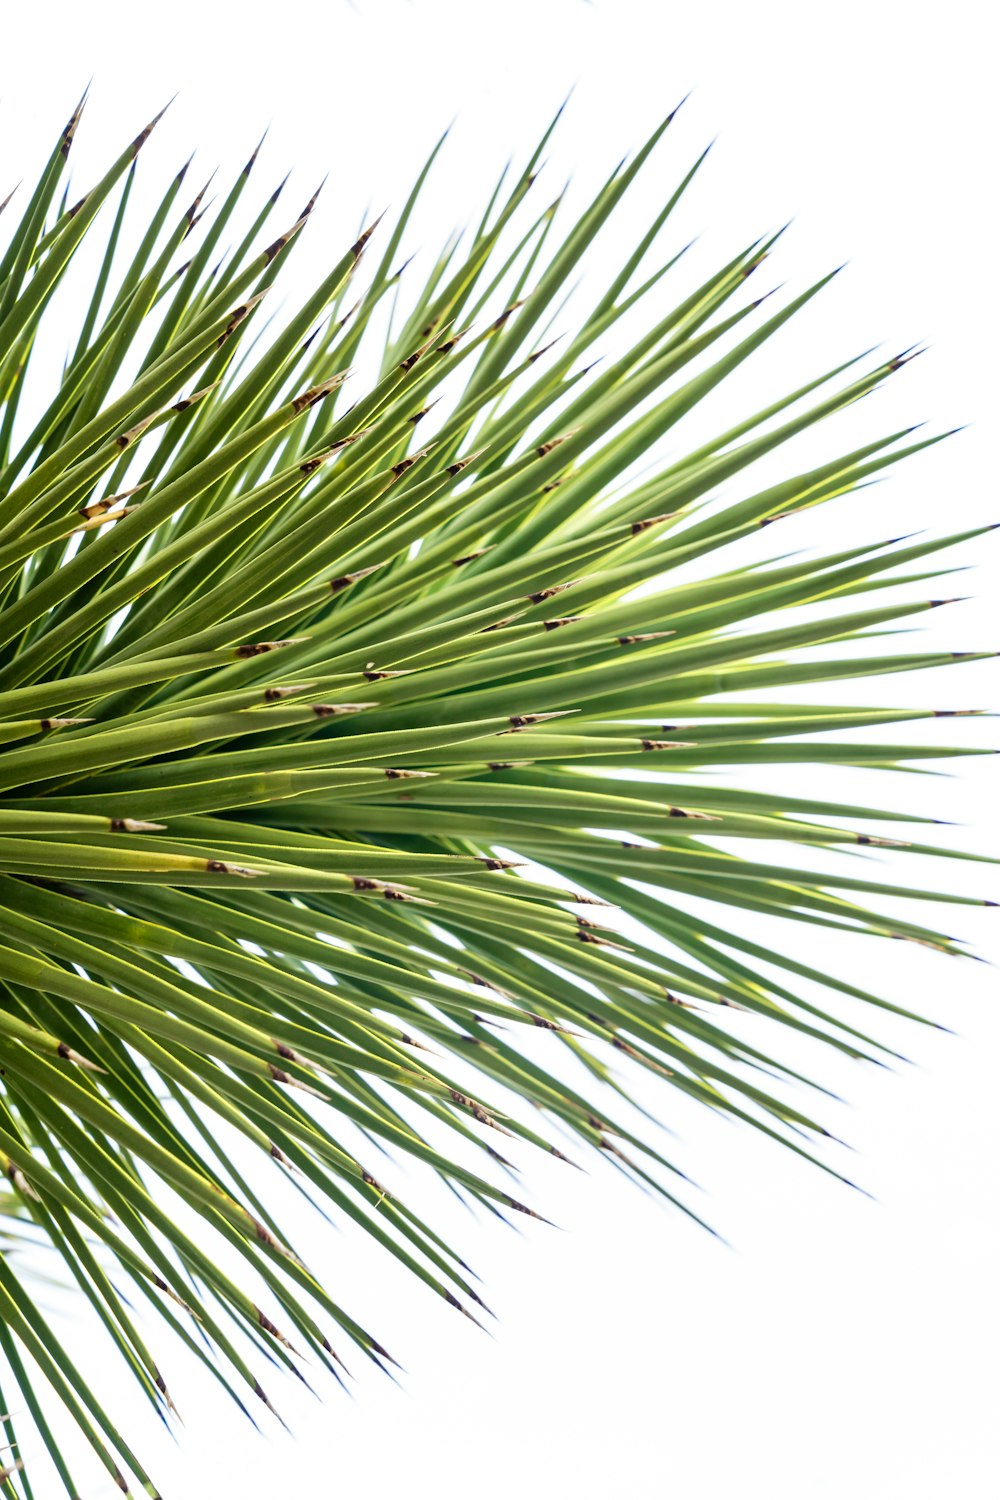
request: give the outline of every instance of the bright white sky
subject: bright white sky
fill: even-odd
[[[143,1448],[168,1500],[293,1493],[302,1499],[441,1495],[718,1500],[920,1500],[996,1494],[1000,1131],[993,1099],[1000,1040],[995,971],[896,944],[848,949],[816,938],[812,957],[953,1025],[959,1037],[883,1027],[918,1064],[895,1074],[820,1061],[823,1080],[850,1099],[824,1115],[857,1151],[829,1157],[877,1197],[872,1203],[742,1132],[699,1116],[671,1114],[683,1163],[707,1190],[702,1206],[734,1248],[726,1249],[597,1165],[587,1178],[544,1160],[528,1164],[532,1200],[562,1226],[511,1235],[438,1198],[437,1228],[459,1237],[501,1319],[492,1342],[334,1231],[300,1230],[335,1294],[376,1323],[409,1371],[399,1385],[365,1375],[352,1402],[325,1386],[323,1406],[287,1386],[275,1393],[296,1436],[254,1435],[179,1358],[168,1382],[187,1422],[180,1448],[152,1429]],[[572,170],[577,205],[688,89],[695,90],[620,227],[590,259],[595,285],[709,138],[719,143],[673,234],[676,247],[698,232],[701,267],[795,214],[773,274],[796,288],[845,258],[850,269],[715,408],[714,426],[790,386],[795,378],[882,340],[890,351],[924,339],[932,351],[840,430],[870,435],[917,420],[971,428],[789,545],[974,525],[997,518],[994,447],[996,339],[994,57],[977,4],[778,3],[673,6],[660,0],[302,0],[291,6],[51,2],[5,15],[0,74],[0,193],[32,169],[92,73],[95,81],[76,166],[83,179],[176,90],[181,95],[151,144],[144,170],[173,165],[199,146],[191,180],[221,163],[224,183],[270,121],[261,187],[294,168],[292,211],[327,170],[331,177],[311,231],[313,265],[346,244],[366,206],[398,205],[438,130],[459,117],[421,222],[430,250],[481,206],[507,154],[524,154],[571,85],[578,85],[547,171],[555,189]],[[953,834],[956,847],[997,849],[996,782],[988,759],[964,763],[959,779],[921,777],[892,792],[969,826]],[[997,548],[981,544],[962,560],[983,565],[954,589],[980,599],[930,616],[925,640],[960,649],[996,645]],[[882,681],[901,703],[997,706],[998,675],[991,664],[956,670],[952,681]],[[997,958],[996,913],[956,908],[951,930]],[[962,890],[997,896],[995,877],[968,865],[941,874]],[[878,773],[855,773],[849,794],[859,802],[886,797]],[[989,724],[956,730],[989,743]],[[111,1494],[95,1476],[83,1500]],[[829,434],[799,455],[829,452]]]

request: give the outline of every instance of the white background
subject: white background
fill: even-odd
[[[709,1117],[676,1116],[681,1161],[707,1189],[699,1204],[734,1248],[723,1247],[597,1165],[587,1177],[528,1161],[532,1200],[561,1226],[514,1235],[437,1201],[439,1229],[459,1237],[501,1319],[491,1342],[339,1234],[300,1230],[332,1292],[371,1319],[408,1369],[399,1386],[365,1376],[352,1402],[321,1382],[323,1406],[272,1380],[295,1437],[253,1434],[176,1355],[167,1376],[186,1423],[179,1449],[149,1425],[144,1451],[167,1497],[475,1495],[792,1500],[925,1500],[998,1494],[998,1131],[994,1099],[999,1037],[995,970],[900,945],[867,943],[856,952],[816,938],[810,956],[949,1024],[959,1035],[881,1027],[916,1063],[893,1074],[820,1060],[822,1078],[852,1103],[826,1105],[824,1119],[857,1150],[827,1158],[867,1187],[875,1203]],[[701,234],[691,276],[795,214],[774,271],[794,291],[844,258],[850,268],[714,408],[714,427],[876,341],[890,352],[922,339],[932,350],[842,428],[845,445],[914,420],[971,427],[792,543],[841,545],[923,527],[952,530],[1000,518],[995,480],[996,346],[994,44],[977,4],[673,4],[647,0],[365,0],[269,5],[56,3],[4,12],[0,74],[0,193],[32,170],[92,73],[93,95],[75,153],[81,183],[177,89],[181,93],[142,162],[151,179],[199,147],[190,181],[221,163],[223,189],[269,121],[259,191],[294,167],[289,220],[324,172],[331,173],[298,275],[342,252],[366,206],[398,205],[437,132],[458,115],[415,238],[435,250],[452,226],[475,217],[508,153],[524,156],[571,85],[577,86],[545,174],[584,205],[616,161],[689,89],[695,91],[589,272],[596,289],[708,138],[720,138],[667,247]],[[860,802],[893,796],[969,826],[951,835],[957,847],[997,850],[996,778],[989,758],[961,763],[957,779],[917,778],[888,794],[878,773],[856,773],[849,795]],[[987,537],[961,559],[982,566],[956,589],[979,600],[932,614],[924,641],[962,649],[997,646],[998,549]],[[951,681],[883,679],[844,700],[997,707],[997,673],[992,664],[956,669]],[[996,958],[996,913],[955,907],[940,920]],[[935,871],[956,889],[998,896],[990,867]],[[933,732],[989,744],[993,730],[961,721]],[[113,1410],[141,1431],[146,1421],[127,1392]],[[796,457],[828,456],[828,435],[803,444]],[[112,1493],[87,1466],[89,1500]],[[122,1374],[108,1359],[104,1390]]]

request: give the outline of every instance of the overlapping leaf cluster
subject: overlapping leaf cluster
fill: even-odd
[[[551,1151],[568,1133],[669,1194],[675,1168],[616,1117],[617,1066],[647,1068],[660,1082],[665,1117],[673,1088],[805,1150],[815,1122],[782,1097],[772,1026],[756,1048],[727,1028],[727,1006],[825,1040],[850,1055],[878,1055],[878,1043],[836,1019],[835,993],[887,1003],[730,931],[729,909],[955,947],[920,924],[881,914],[878,898],[902,888],[785,864],[774,843],[831,848],[883,842],[863,830],[880,811],[809,798],[746,792],[697,772],[742,764],[881,765],[958,750],[822,737],[925,715],[764,701],[761,692],[945,663],[944,654],[837,655],[836,646],[931,605],[853,603],[952,541],[864,542],[823,558],[737,568],[725,549],[773,520],[846,495],[929,440],[892,432],[808,471],[710,506],[723,482],[880,385],[905,359],[829,369],[668,466],[635,480],[635,463],[825,284],[762,311],[751,283],[774,240],[756,240],[665,313],[655,247],[693,167],[572,337],[545,348],[551,318],[669,120],[565,230],[553,205],[530,209],[543,142],[518,178],[500,180],[477,231],[450,245],[421,286],[399,275],[404,232],[425,173],[396,222],[347,246],[309,297],[268,326],[262,300],[293,252],[313,206],[275,238],[272,197],[233,246],[252,161],[211,215],[183,203],[180,172],[128,254],[129,199],[144,130],[78,204],[59,196],[78,113],[61,138],[0,262],[0,928],[0,1160],[17,1210],[48,1235],[154,1405],[170,1405],[164,1381],[110,1264],[200,1358],[211,1358],[234,1399],[265,1398],[245,1341],[280,1365],[293,1365],[292,1341],[335,1371],[343,1344],[383,1362],[389,1355],[291,1251],[266,1205],[268,1172],[289,1174],[336,1217],[353,1220],[453,1306],[478,1302],[462,1260],[411,1207],[387,1194],[350,1142],[360,1139],[431,1165],[460,1193],[497,1211],[528,1211],[508,1192],[503,1132]],[[0,1349],[72,1495],[74,1482],[48,1428],[33,1369],[67,1406],[118,1483],[155,1490],[111,1415],[57,1342],[9,1258],[0,1252]],[[95,285],[57,390],[26,396],[37,333],[88,230],[101,213],[108,234]],[[261,1276],[272,1299],[272,1321],[163,1202],[167,1185]],[[518,1041],[537,1026],[592,1075],[594,1090],[581,1095]],[[653,310],[623,355],[591,367],[604,336],[644,298]],[[224,1144],[233,1130],[271,1159],[247,1183]],[[652,945],[617,934],[605,903],[643,919]],[[509,873],[498,848],[546,866],[556,885]],[[491,1090],[535,1104],[534,1125],[492,1103]],[[754,624],[777,609],[815,604],[791,626]],[[833,991],[829,1013],[799,993],[819,979]],[[660,783],[607,779],[633,769],[669,773]],[[699,582],[671,583],[675,570],[700,558]],[[366,358],[374,379],[346,378]]]

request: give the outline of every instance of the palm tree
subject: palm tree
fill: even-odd
[[[534,1212],[509,1190],[518,1141],[568,1160],[592,1148],[690,1214],[677,1165],[619,1116],[636,1068],[694,1100],[736,1118],[811,1160],[824,1127],[784,1097],[794,1072],[763,1034],[766,1019],[856,1057],[886,1057],[877,1039],[837,1016],[839,997],[900,1008],[740,932],[741,914],[907,940],[957,955],[961,945],[916,921],[882,914],[881,898],[921,894],[825,856],[896,841],[865,830],[890,817],[920,837],[928,817],[830,801],[821,769],[970,754],[970,747],[866,739],[864,732],[931,713],[783,700],[783,690],[954,663],[955,652],[840,651],[941,600],[854,604],[853,595],[939,576],[924,560],[977,532],[917,541],[860,538],[822,558],[741,562],[735,544],[792,514],[845,496],[940,438],[894,432],[760,489],[743,471],[890,380],[911,354],[826,368],[696,449],[638,473],[638,461],[830,281],[770,304],[753,290],[778,236],[752,241],[675,306],[657,299],[679,255],[654,261],[662,229],[705,157],[695,162],[571,338],[550,344],[549,327],[579,266],[673,118],[671,114],[568,228],[531,190],[552,126],[518,176],[499,181],[474,232],[448,245],[420,285],[399,264],[408,222],[437,147],[394,224],[366,226],[302,303],[268,323],[265,297],[293,254],[313,209],[274,222],[278,192],[245,215],[254,156],[212,213],[181,198],[182,168],[129,251],[129,201],[146,127],[78,203],[62,187],[82,104],[60,136],[0,263],[2,674],[0,686],[0,1140],[7,1246],[30,1234],[54,1247],[154,1409],[172,1402],[133,1305],[146,1303],[247,1411],[262,1401],[261,1361],[295,1369],[299,1349],[336,1376],[352,1352],[387,1367],[393,1357],[296,1255],[268,1201],[267,1173],[286,1176],[336,1220],[351,1221],[452,1307],[475,1319],[484,1305],[458,1252],[369,1170],[380,1149],[430,1165],[458,1195],[500,1216]],[[12,1454],[19,1443],[9,1412],[23,1403],[71,1496],[75,1483],[49,1425],[50,1401],[67,1409],[120,1489],[157,1493],[139,1458],[46,1322],[31,1274],[0,1248],[0,1405]],[[60,378],[31,381],[85,237],[99,219],[107,236]],[[745,765],[814,767],[809,796],[755,793],[705,772]],[[266,1310],[216,1262],[226,1244],[268,1290]],[[594,365],[606,337],[632,309],[647,310],[622,354]],[[31,1495],[13,1460],[0,1489]],[[830,1008],[806,998],[821,982]],[[910,854],[941,852],[907,837]]]

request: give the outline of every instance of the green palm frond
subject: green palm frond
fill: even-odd
[[[774,522],[851,494],[939,437],[892,432],[758,489],[750,467],[890,380],[909,355],[832,367],[686,454],[638,473],[660,442],[828,283],[771,303],[747,287],[778,238],[755,239],[676,305],[664,306],[661,235],[698,161],[570,337],[550,345],[551,320],[671,118],[607,181],[578,221],[559,228],[558,203],[532,208],[544,139],[517,179],[501,179],[476,230],[449,244],[421,286],[400,270],[407,226],[427,169],[398,218],[337,251],[319,285],[268,322],[267,294],[288,263],[313,210],[273,224],[276,195],[246,216],[253,160],[211,209],[184,205],[179,172],[141,233],[133,234],[129,198],[146,128],[74,206],[63,188],[76,111],[14,228],[0,266],[0,1154],[10,1229],[29,1223],[55,1246],[154,1408],[170,1409],[165,1382],[117,1277],[216,1373],[237,1404],[269,1403],[257,1367],[295,1367],[292,1345],[335,1374],[350,1346],[380,1365],[392,1356],[295,1254],[268,1205],[267,1172],[289,1177],[336,1219],[353,1222],[446,1302],[471,1314],[481,1300],[458,1253],[369,1170],[381,1150],[429,1165],[463,1198],[498,1214],[534,1212],[511,1193],[508,1149],[592,1147],[690,1212],[678,1170],[620,1109],[631,1069],[651,1072],[669,1118],[673,1089],[811,1157],[824,1127],[789,1100],[779,1034],[727,1024],[736,1009],[865,1058],[888,1054],[837,1011],[838,996],[899,1007],[741,934],[746,913],[961,950],[958,943],[895,909],[894,897],[928,894],[827,855],[896,842],[866,831],[873,820],[934,821],[829,799],[821,770],[972,754],[968,746],[886,741],[884,727],[932,717],[928,711],[842,706],[843,681],[952,663],[952,652],[855,647],[939,602],[878,591],[938,576],[937,552],[978,532],[925,540],[859,538],[830,556],[741,563],[732,546]],[[1,1406],[19,1392],[71,1495],[75,1484],[48,1425],[49,1397],[64,1405],[118,1486],[156,1490],[105,1404],[57,1341],[19,1264],[0,1248]],[[59,377],[37,372],[78,248],[98,220],[107,237]],[[803,763],[817,770],[811,796],[749,791],[709,771]],[[234,1250],[271,1299],[267,1313],[216,1260],[214,1245]],[[829,683],[830,704],[781,701],[786,689]],[[271,1157],[248,1182],[232,1142]],[[636,307],[624,352],[592,364]],[[550,1032],[546,1067],[524,1028]]]

